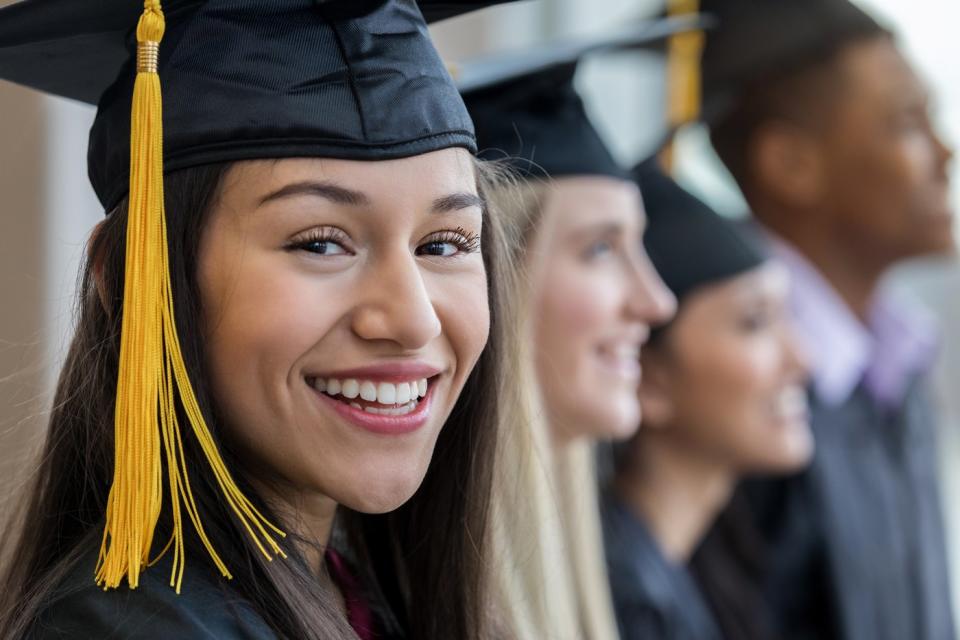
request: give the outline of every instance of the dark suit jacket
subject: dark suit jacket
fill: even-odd
[[[860,386],[843,406],[828,407],[812,398],[812,423],[817,443],[813,464],[806,472],[786,480],[756,481],[744,486],[770,547],[771,578],[766,591],[784,638],[827,640],[946,640],[955,638],[937,479],[933,412],[921,380],[916,381],[899,411],[883,411]]]

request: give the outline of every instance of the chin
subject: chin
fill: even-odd
[[[417,472],[421,465],[409,462],[393,468],[386,465],[379,468],[373,467],[361,477],[356,477],[336,501],[340,504],[354,511],[367,514],[382,514],[396,510],[412,498],[420,487],[426,474],[426,466],[423,464],[423,472]]]
[[[338,502],[343,506],[357,512],[368,514],[382,514],[396,510],[412,498],[419,486],[418,482],[417,485],[410,488],[394,486],[372,486],[360,488]]]
[[[755,472],[763,474],[780,475],[788,475],[800,472],[808,466],[812,458],[813,452],[813,441],[811,435],[807,434],[794,434],[782,441],[771,445],[767,450],[767,454],[755,466]]]
[[[612,403],[605,406],[603,411],[599,411],[585,422],[592,425],[591,436],[601,440],[626,440],[632,437],[640,427],[641,415],[639,404],[632,398],[629,402]]]

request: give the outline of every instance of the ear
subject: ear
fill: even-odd
[[[813,208],[819,204],[826,182],[825,153],[816,137],[810,132],[799,126],[783,122],[771,122],[760,127],[753,138],[751,153],[756,181],[767,192],[789,205],[800,208]]]
[[[90,271],[103,309],[109,317],[111,313],[105,278],[105,246],[102,240],[102,235],[105,228],[106,219],[99,221],[94,228],[87,243],[87,256],[90,267]]]
[[[672,422],[675,412],[673,389],[673,378],[668,371],[669,364],[666,360],[667,356],[655,348],[643,352],[641,357],[643,369],[643,374],[638,394],[642,412],[642,429],[664,429]]]

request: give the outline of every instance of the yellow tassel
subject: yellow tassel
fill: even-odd
[[[673,35],[670,39],[668,48],[667,73],[668,82],[667,93],[667,112],[670,128],[674,131],[699,118],[701,107],[701,59],[705,38],[702,31],[697,30]],[[671,17],[694,16],[699,13],[699,0],[669,0],[668,12]],[[662,152],[661,163],[669,170],[673,163],[672,141]]]
[[[184,566],[183,512],[188,516],[216,566],[226,578],[232,577],[205,532],[191,490],[176,411],[178,398],[226,501],[266,559],[285,555],[274,538],[285,534],[267,520],[239,490],[224,463],[200,411],[186,371],[176,330],[169,271],[163,189],[162,107],[160,83],[157,68],[159,45],[166,27],[159,0],[147,0],[137,28],[138,66],[132,103],[130,181],[121,345],[115,413],[115,469],[107,506],[105,527],[96,574],[97,583],[105,589],[118,587],[125,576],[131,589],[138,586],[141,571],[158,560],[149,558],[164,496],[163,473],[165,467],[173,531],[160,556],[173,548],[173,564],[170,585],[180,592]]]

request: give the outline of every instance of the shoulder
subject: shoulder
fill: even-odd
[[[654,618],[674,605],[674,568],[665,558],[643,522],[614,496],[608,493],[601,498],[601,510],[604,529],[604,545],[612,594],[618,611],[629,610],[645,618]]]
[[[180,595],[169,586],[169,563],[161,562],[144,573],[137,589],[122,588],[106,591],[96,585],[93,577],[97,559],[97,553],[85,553],[74,566],[39,613],[29,635],[31,640],[78,639],[166,638],[171,637],[198,639],[249,640],[271,639],[276,637],[260,616],[242,599],[233,593],[225,582],[205,574],[201,567],[187,565]]]

